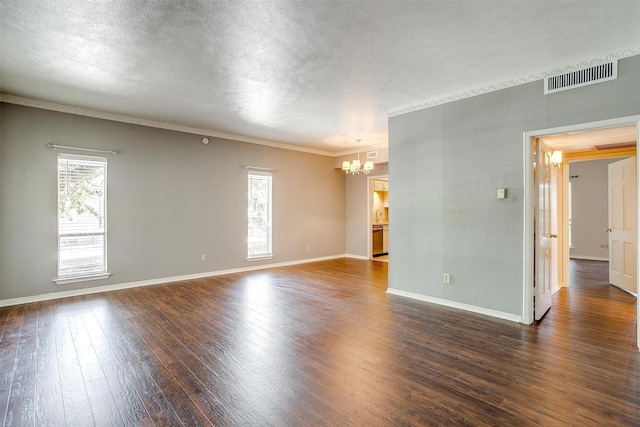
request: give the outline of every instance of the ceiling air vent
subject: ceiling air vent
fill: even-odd
[[[617,79],[617,60],[589,67],[545,78],[545,86],[544,93],[547,94],[575,88],[611,80]]]
[[[367,159],[376,159],[378,156],[378,151],[370,151],[372,152],[367,152]]]

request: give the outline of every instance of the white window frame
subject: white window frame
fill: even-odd
[[[273,173],[268,172],[248,170],[247,219],[247,261],[253,261],[273,258],[273,240],[272,201]],[[252,185],[255,181],[267,182],[267,189],[266,200],[262,200],[262,203],[266,204],[266,210],[263,214],[267,218],[262,218],[266,223],[262,226],[255,226],[251,218],[256,216],[252,201],[253,195],[253,190]],[[265,251],[256,252],[251,249],[255,247],[255,234],[265,234],[266,241],[260,243],[265,247]]]
[[[57,208],[56,208],[58,228],[57,237],[58,254],[57,273],[57,278],[53,280],[58,285],[78,282],[103,279],[107,278],[112,274],[107,272],[107,158],[94,156],[76,155],[64,153],[59,153],[57,160]],[[71,161],[72,162],[97,165],[102,165],[104,169],[103,186],[102,192],[103,196],[100,208],[101,214],[101,226],[99,231],[74,233],[62,232],[62,219],[60,213],[61,194],[60,190],[61,168],[62,163]],[[63,270],[72,263],[65,264],[63,254],[62,243],[63,239],[71,237],[92,237],[95,236],[102,236],[102,247],[101,262],[95,265],[100,268],[90,272],[72,271],[69,273],[61,274]]]

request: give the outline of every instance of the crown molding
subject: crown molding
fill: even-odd
[[[640,54],[640,46],[636,46],[631,48],[608,55],[569,65],[549,71],[523,76],[505,81],[495,84],[448,96],[441,98],[427,100],[418,104],[387,111],[388,117],[393,117],[407,113],[445,104],[479,95],[488,93],[540,80],[552,75],[561,74],[578,68],[582,68],[617,59],[622,59]]]
[[[101,119],[130,124],[187,133],[261,145],[277,148],[314,154],[332,157],[337,155],[330,152],[297,146],[273,141],[233,134],[219,132],[207,129],[186,126],[165,122],[156,121],[142,118],[105,112],[43,101],[0,93],[0,102],[53,111],[88,117]]]
[[[356,154],[359,152],[364,153],[376,150],[384,149],[388,149],[388,144],[381,144],[377,145],[364,147],[362,147],[358,150],[359,149],[353,149],[332,154],[335,157],[340,157],[345,155]]]

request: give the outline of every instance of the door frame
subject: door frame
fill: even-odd
[[[567,133],[575,133],[605,128],[636,125],[637,137],[636,146],[640,145],[640,115],[636,115],[584,123],[545,129],[523,132],[524,185],[524,208],[523,217],[524,221],[523,228],[524,232],[523,241],[524,245],[523,252],[523,312],[522,323],[529,324],[533,323],[534,315],[534,261],[535,253],[534,242],[535,218],[533,210],[535,193],[535,183],[533,177],[533,155],[534,139],[541,137]],[[636,342],[640,350],[640,304],[638,304],[637,320],[638,324]],[[636,161],[640,171],[640,155],[636,155]],[[640,180],[640,172],[635,179]],[[640,261],[640,250],[638,256],[637,262]],[[636,230],[640,235],[640,226]],[[638,215],[638,222],[640,225],[640,215]],[[640,206],[640,197],[637,197],[638,202]]]

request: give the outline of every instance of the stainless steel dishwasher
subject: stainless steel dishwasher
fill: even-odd
[[[383,242],[383,225],[372,225],[372,239],[373,249],[372,254],[375,258],[375,256],[384,255]]]

